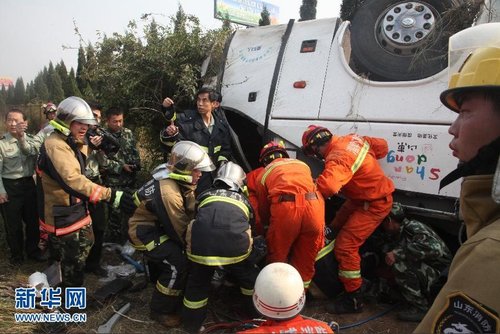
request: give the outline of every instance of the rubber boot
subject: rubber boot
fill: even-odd
[[[344,293],[337,298],[336,300],[329,304],[328,304],[326,308],[328,313],[337,314],[359,313],[362,312],[364,305],[362,298],[361,288],[351,293]]]

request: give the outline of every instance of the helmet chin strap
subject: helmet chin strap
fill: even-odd
[[[481,175],[494,174],[500,151],[500,137],[489,144],[482,147],[474,158],[467,162],[460,163],[458,167],[447,175],[441,180],[439,190],[460,178],[473,175]]]
[[[172,172],[168,169],[167,164],[164,163],[154,169],[152,173],[155,180],[160,180],[168,178],[173,180],[180,181],[187,183],[192,184],[193,180],[193,179],[192,175],[179,174],[179,173]]]

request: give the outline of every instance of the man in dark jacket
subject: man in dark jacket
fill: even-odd
[[[182,113],[176,113],[173,108],[174,101],[168,97],[164,99],[162,106],[166,116],[170,123],[160,134],[160,139],[167,153],[170,153],[171,148],[177,141],[184,140],[192,141],[203,147],[216,166],[220,166],[221,162],[231,160],[231,145],[230,128],[222,112],[218,110],[221,100],[221,95],[212,89],[204,87],[198,91],[196,100],[197,110],[188,110]],[[213,182],[213,177],[211,173],[204,172],[198,184],[196,191],[197,195],[210,187]]]

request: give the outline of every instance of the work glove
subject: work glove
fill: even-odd
[[[110,201],[112,204],[113,208],[120,208],[124,213],[128,215],[132,215],[135,211],[138,205],[138,201],[134,200],[135,195],[130,193],[130,192],[112,189],[112,193]]]

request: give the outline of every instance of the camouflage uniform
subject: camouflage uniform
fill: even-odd
[[[395,275],[395,279],[405,300],[412,305],[422,310],[427,310],[429,306],[429,301],[428,299],[431,285],[436,282],[441,273],[451,262],[452,255],[443,240],[429,227],[418,221],[404,218],[400,224],[400,238],[393,251],[395,255],[395,262],[392,267]]]
[[[140,157],[136,145],[136,141],[133,132],[125,127],[120,131],[112,133],[118,140],[120,144],[120,148],[118,152],[108,156],[100,151],[98,157],[102,172],[103,184],[108,187],[112,187],[122,190],[127,190],[136,191],[136,170],[132,173],[128,173],[123,170],[123,164],[135,165],[140,170]],[[105,240],[113,242],[123,243],[127,238],[127,223],[128,217],[124,217],[121,211],[108,206],[108,226],[106,231]]]

